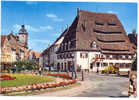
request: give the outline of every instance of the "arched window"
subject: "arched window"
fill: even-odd
[[[93,48],[97,48],[98,47],[95,41],[94,40],[91,44],[92,49]]]

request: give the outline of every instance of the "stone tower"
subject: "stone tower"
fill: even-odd
[[[28,32],[26,30],[24,25],[21,25],[21,29],[19,31],[19,36],[18,34],[19,38],[19,42],[23,43],[27,48],[28,43],[27,45],[28,41]]]

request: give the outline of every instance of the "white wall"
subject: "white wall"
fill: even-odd
[[[81,64],[83,70],[84,69],[90,69],[90,63],[94,61],[96,59],[92,59],[95,58],[96,53],[97,54],[100,54],[100,52],[89,52],[83,51],[79,51],[77,52],[76,53],[76,64],[80,66]],[[88,53],[88,57],[86,58],[80,58],[80,53]]]
[[[12,61],[15,62],[16,60],[16,51],[12,51]]]

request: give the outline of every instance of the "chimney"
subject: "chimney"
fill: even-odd
[[[77,16],[79,16],[80,8],[77,8]]]

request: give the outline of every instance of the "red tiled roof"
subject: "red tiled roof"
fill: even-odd
[[[7,37],[6,35],[1,35],[1,47],[3,47],[4,43],[4,42]]]
[[[39,58],[41,54],[41,52],[38,52],[32,49],[31,49],[25,54],[29,57],[32,53],[34,53],[36,58]]]

